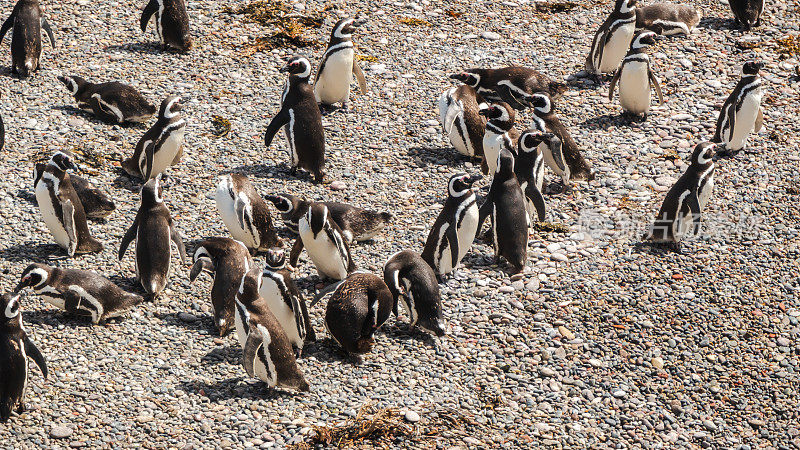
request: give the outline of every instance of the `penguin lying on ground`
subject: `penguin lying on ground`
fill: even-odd
[[[552,80],[545,75],[532,69],[518,66],[510,66],[497,69],[484,69],[478,68],[468,69],[460,73],[450,75],[450,77],[474,88],[479,95],[488,102],[494,103],[505,102],[515,109],[520,110],[530,107],[525,101],[526,97],[536,92],[546,92],[555,100],[559,99],[566,90],[566,85]]]
[[[702,17],[702,11],[693,5],[688,5],[668,3],[658,3],[636,8],[635,12],[636,16],[636,30],[646,29],[664,35],[689,35],[694,28],[698,25]]]
[[[151,104],[133,87],[117,82],[91,83],[78,76],[59,76],[58,78],[67,88],[74,97],[80,109],[94,113],[97,117],[106,122],[113,123],[122,123],[126,122],[143,123],[150,119],[156,112],[156,108]]]
[[[55,48],[55,41],[51,27],[44,16],[38,0],[18,0],[9,16],[0,27],[0,44],[6,33],[13,27],[11,46],[12,62],[12,73],[18,75],[22,78],[26,78],[39,68],[42,48],[41,32],[43,28],[47,33],[52,47]]]

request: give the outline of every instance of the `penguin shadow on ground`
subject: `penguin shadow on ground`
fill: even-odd
[[[479,169],[481,163],[477,159],[473,161],[471,158],[460,154],[451,147],[416,147],[408,149],[408,156],[418,158],[425,166],[436,165],[444,165],[450,167],[463,167],[465,162],[473,162],[473,165]]]
[[[593,130],[607,130],[610,126],[621,127],[641,127],[642,121],[638,120],[634,117],[618,113],[609,113],[598,116],[589,118],[578,124],[582,128]]]
[[[701,18],[700,22],[698,23],[697,28],[704,28],[718,30],[722,30],[739,29],[736,25],[736,21],[733,19],[718,17],[710,16],[706,16]]]
[[[302,362],[306,358],[313,356],[317,361],[325,363],[341,363],[355,366],[359,366],[365,363],[362,356],[349,354],[329,335],[321,336],[318,333],[317,341],[304,344],[302,356],[298,361]]]
[[[281,398],[291,398],[297,396],[297,394],[279,389],[271,388],[265,383],[258,380],[251,379],[244,377],[235,377],[217,382],[206,382],[198,380],[183,381],[179,384],[182,390],[189,393],[203,396],[212,401],[221,401],[236,398],[254,400],[269,400]]]
[[[287,180],[304,180],[313,181],[313,175],[299,169],[293,176],[291,169],[286,163],[283,162],[276,165],[262,164],[258,164],[238,166],[229,171],[223,173],[236,173],[250,177],[263,178],[277,178]]]
[[[116,168],[115,170],[116,176],[112,182],[112,185],[116,188],[126,190],[137,195],[140,193],[143,183],[141,179],[137,177],[134,177],[128,174],[121,168]]]
[[[50,309],[32,311],[23,311],[23,321],[27,324],[32,324],[49,326],[54,328],[62,325],[71,328],[86,328],[94,326],[90,317],[71,314],[53,307]]]
[[[147,299],[147,293],[135,277],[126,277],[118,274],[107,277],[112,282],[124,290],[130,293],[134,293],[142,296]]]
[[[35,195],[31,190],[25,189],[19,189],[16,194],[17,197],[24,200],[28,202],[32,205],[38,207],[38,202],[36,199]]]
[[[216,337],[216,332],[213,326],[213,316],[205,314],[200,315],[195,312],[181,311],[169,313],[155,313],[153,316],[160,320],[167,326],[172,326],[184,328],[188,331],[197,331],[195,332],[205,331],[211,337]],[[185,320],[180,317],[180,313],[187,313],[193,316],[194,320]]]
[[[201,362],[208,364],[216,364],[227,363],[233,365],[239,365],[242,355],[242,350],[240,346],[236,345],[229,345],[227,346],[218,346],[214,348],[201,358]]]
[[[6,248],[0,249],[0,258],[9,262],[46,263],[51,263],[55,261],[64,260],[69,256],[56,244],[46,244],[29,242],[22,244],[17,244]],[[80,258],[81,256],[75,256]]]
[[[606,80],[603,76],[595,77],[578,75],[578,73],[572,74],[573,78],[565,82],[569,90],[577,91],[590,90],[598,90],[603,85],[605,81],[610,81],[610,77]]]
[[[154,55],[164,53],[180,53],[165,49],[161,43],[153,41],[148,42],[134,42],[122,44],[111,45],[104,47],[104,52],[111,53],[123,51],[133,53],[141,53]]]
[[[436,347],[436,339],[431,335],[423,331],[417,327],[412,327],[406,322],[396,320],[389,325],[384,325],[381,329],[384,336],[388,339],[403,341],[408,341],[413,340],[424,344],[430,347]]]

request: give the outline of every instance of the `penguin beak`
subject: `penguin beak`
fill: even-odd
[[[484,108],[479,110],[478,114],[482,116],[488,117],[489,111],[493,108],[489,107],[491,108]]]
[[[78,167],[73,161],[69,160],[65,163],[65,164],[67,168],[73,171],[74,172],[79,172]]]
[[[29,286],[30,286],[30,278],[31,277],[27,276],[21,280],[13,290],[13,294],[17,294],[23,289]]]
[[[472,184],[476,182],[481,180],[484,177],[480,174],[474,174],[468,178],[467,179],[467,183],[471,185]]]
[[[291,65],[292,65],[291,63],[285,65],[279,69],[279,73],[285,73],[290,71],[291,69]]]
[[[462,73],[456,73],[458,74],[453,74],[449,75],[449,78],[452,79],[460,81],[463,81],[464,77],[464,74]]]
[[[367,18],[365,17],[356,17],[351,26],[355,28],[357,28],[364,25],[366,22],[367,24]]]

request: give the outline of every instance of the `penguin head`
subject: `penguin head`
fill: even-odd
[[[691,160],[691,165],[699,165],[703,166],[708,164],[712,162],[714,157],[716,154],[716,144],[709,142],[700,142],[695,148],[692,155]]]
[[[338,21],[334,26],[331,33],[331,38],[345,39],[350,38],[357,28],[366,23],[366,18],[360,17],[352,18],[344,18]]]
[[[415,324],[413,324],[435,335],[436,336],[441,337],[446,334],[444,328],[441,323],[438,319],[441,315],[441,307],[439,304],[439,313],[437,317],[433,317],[419,318]]]
[[[450,196],[454,197],[458,197],[462,196],[470,191],[473,184],[482,178],[481,174],[471,175],[464,173],[459,173],[450,177],[448,185],[448,191]]]
[[[260,297],[259,292],[262,276],[262,270],[257,267],[254,267],[243,276],[236,296],[237,301],[241,302],[243,305],[247,306],[251,304]]]
[[[314,203],[309,206],[305,216],[305,219],[312,231],[315,235],[323,229],[328,218],[328,210],[327,206],[321,203]]]
[[[498,102],[487,107],[480,109],[479,114],[485,117],[496,124],[500,124],[502,129],[507,130],[511,129],[515,120],[515,111],[511,106],[504,102]]]
[[[742,75],[758,75],[760,71],[766,65],[761,61],[749,61],[744,64],[742,70]]]
[[[657,34],[652,31],[645,30],[640,32],[635,36],[631,45],[631,49],[640,49],[650,45],[654,45],[656,42],[656,38]]]
[[[551,99],[549,95],[543,92],[538,92],[531,95],[526,96],[523,100],[531,107],[534,109],[534,114],[542,116],[547,115],[553,112],[553,107]]]
[[[145,183],[141,189],[141,200],[143,205],[149,205],[161,203],[163,202],[163,189],[162,174],[158,174],[156,177],[149,180]]]
[[[635,9],[638,0],[616,0],[615,5],[616,10],[622,13],[628,13]]]
[[[30,287],[37,288],[45,284],[48,280],[52,271],[51,267],[44,264],[35,263],[28,266],[23,272],[20,278],[20,281],[15,288],[13,292],[16,294],[26,287]]]
[[[471,87],[476,88],[479,84],[481,79],[480,75],[470,70],[450,75],[449,78],[457,80]]]
[[[5,322],[15,319],[19,316],[20,312],[20,306],[19,302],[20,296],[17,292],[12,294],[7,293],[0,296],[0,307],[4,312],[4,316]]]
[[[311,65],[307,58],[300,56],[293,56],[288,60],[284,66],[279,69],[280,73],[288,73],[295,76],[306,79],[310,77],[311,73]]]
[[[552,135],[552,133],[544,133],[534,130],[526,130],[520,137],[518,143],[518,154],[522,154],[534,152],[543,141],[547,139],[546,135]]]
[[[265,199],[271,202],[280,213],[285,214],[291,213],[296,207],[299,202],[298,198],[294,196],[286,194],[280,194],[276,195],[266,195]]]
[[[267,268],[271,270],[279,270],[285,267],[286,262],[286,258],[284,250],[280,248],[272,248],[267,251],[265,261]]]
[[[177,96],[170,96],[161,102],[159,113],[159,118],[163,119],[168,120],[172,119],[178,116],[182,109],[181,98]]]
[[[67,151],[57,151],[50,157],[49,164],[54,166],[63,171],[71,170],[73,171],[77,171],[77,167],[73,161],[73,157],[71,153]]]
[[[61,81],[66,87],[72,96],[76,95],[82,87],[86,84],[86,80],[80,77],[76,76],[59,76],[57,80]]]
[[[514,154],[506,148],[502,148],[498,155],[497,161],[496,174],[500,176],[503,180],[514,173],[514,165],[515,161]]]

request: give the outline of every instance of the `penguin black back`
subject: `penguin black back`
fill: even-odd
[[[164,48],[172,48],[180,52],[185,52],[191,49],[193,43],[190,33],[190,23],[184,0],[149,0],[143,11],[140,21],[140,25],[142,32],[146,31],[147,24],[152,16],[155,16],[155,21],[156,31]]]
[[[13,27],[11,46],[12,58],[12,73],[17,74],[22,78],[26,78],[39,68],[39,63],[42,49],[41,36],[42,28],[47,32],[51,45],[55,48],[55,40],[50,26],[44,17],[38,0],[18,0],[10,15],[0,28],[0,43],[8,30]]]
[[[394,297],[393,309],[394,315],[398,316],[398,305],[401,301],[409,316],[412,327],[416,325],[438,336],[443,336],[445,333],[442,324],[442,310],[440,289],[433,269],[424,261],[420,255],[412,251],[401,251],[391,256],[384,267],[384,281]]]
[[[373,274],[356,272],[349,275],[338,287],[329,300],[326,308],[325,325],[332,336],[343,348],[347,352],[351,354],[360,354],[369,352],[374,344],[374,334],[389,317],[394,303],[392,293],[382,279]]]

